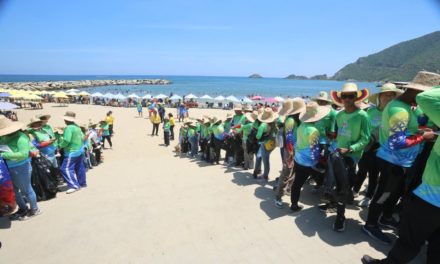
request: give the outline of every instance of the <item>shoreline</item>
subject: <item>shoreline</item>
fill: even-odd
[[[142,79],[128,80],[122,79],[120,80],[92,80],[70,81],[52,81],[30,82],[0,82],[0,89],[16,89],[23,90],[27,89],[44,90],[59,90],[76,89],[81,88],[81,89],[101,86],[122,85],[168,85],[172,83],[171,81],[164,79]]]

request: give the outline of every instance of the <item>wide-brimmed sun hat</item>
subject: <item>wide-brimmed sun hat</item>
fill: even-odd
[[[32,127],[37,124],[41,125],[42,124],[42,120],[39,120],[41,119],[37,117],[33,117],[29,120],[31,121],[27,124],[27,127]]]
[[[380,94],[388,92],[395,92],[397,96],[403,93],[403,91],[397,88],[395,84],[393,83],[386,83],[381,86],[380,91],[376,93],[369,96],[368,100],[377,106],[379,103],[378,98],[379,100]]]
[[[206,125],[211,123],[211,121],[209,117],[205,117],[203,124]]]
[[[284,116],[294,115],[302,112],[305,111],[306,104],[305,103],[304,99],[303,99],[299,97],[295,97],[297,98],[289,99],[285,100],[283,103],[282,108],[279,112],[278,114]]]
[[[210,122],[213,124],[221,124],[222,122],[222,120],[217,118],[218,117],[214,117],[210,119]]]
[[[233,109],[235,111],[243,111],[243,106],[240,104],[236,105],[235,105]]]
[[[4,136],[10,134],[11,134],[24,128],[25,127],[23,123],[15,121],[14,122],[2,115],[0,115],[0,136]]]
[[[49,114],[39,114],[41,115],[37,115],[37,119],[38,118],[41,120],[47,120],[51,118],[51,115]]]
[[[318,95],[319,96],[317,96],[311,99],[314,101],[325,101],[329,103],[333,103],[333,101],[329,97],[327,92],[325,91],[320,91]]]
[[[358,90],[357,84],[353,83],[345,83],[341,91],[335,91],[331,90],[330,95],[333,101],[336,105],[343,106],[343,103],[341,98],[341,94],[344,93],[356,93],[357,95],[355,102],[360,102],[364,100],[369,96],[369,92],[368,89],[364,89]]]
[[[226,121],[228,119],[232,119],[233,118],[233,114],[229,113],[226,115]]]
[[[330,112],[331,110],[330,106],[320,106],[317,102],[313,101],[310,101],[306,106],[306,107],[305,111],[300,114],[299,118],[302,122],[307,123],[311,123],[316,122],[327,116]]]
[[[252,112],[253,111],[253,107],[250,105],[244,105],[243,107],[243,111],[246,112]]]
[[[247,120],[253,123],[254,122],[258,119],[258,112],[256,111],[254,111],[250,113],[246,113],[245,116]]]
[[[412,81],[407,84],[402,86],[403,88],[416,90],[423,91],[429,90],[436,86],[440,85],[440,76],[439,74],[425,71],[419,71]]]
[[[74,112],[68,111],[67,111],[63,117],[64,120],[67,121],[75,123],[77,122],[76,115]]]
[[[271,123],[277,120],[277,119],[279,115],[272,110],[272,108],[268,107],[266,107],[261,114],[258,115],[258,120],[264,123]]]

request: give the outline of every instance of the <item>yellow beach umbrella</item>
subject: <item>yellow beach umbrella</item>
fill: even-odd
[[[89,96],[91,95],[87,92],[83,91],[78,94],[81,96]]]
[[[52,96],[55,98],[65,98],[63,99],[68,98],[66,94],[67,93],[61,92],[57,92],[59,93],[56,93]]]
[[[43,98],[35,94],[27,94],[25,95],[24,95],[23,99],[28,100],[42,100]]]

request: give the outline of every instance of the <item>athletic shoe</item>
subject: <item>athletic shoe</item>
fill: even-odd
[[[363,231],[372,238],[379,241],[384,243],[388,245],[390,245],[392,242],[390,238],[380,230],[381,229],[375,226],[364,225],[362,228]]]
[[[325,213],[336,213],[336,206],[332,204],[328,204],[328,203],[326,204],[320,205],[319,204],[318,209],[321,211]]]
[[[28,214],[29,210],[28,208],[24,209],[19,208],[15,213],[9,216],[9,218],[11,221],[18,220]]]
[[[399,226],[399,222],[397,221],[392,217],[390,218],[392,219],[386,219],[382,216],[379,220],[378,222],[380,227],[381,227],[385,229],[391,229],[397,231]]]
[[[292,204],[290,207],[290,210],[294,212],[297,212],[303,209],[303,206],[301,205],[296,204]]]
[[[358,202],[358,206],[361,207],[368,207],[370,203],[370,198],[366,197],[365,198]]]
[[[283,203],[281,199],[275,199],[275,206],[281,209],[283,208]]]
[[[67,190],[66,193],[66,194],[70,194],[75,192],[79,190],[80,189],[73,188],[71,188]]]
[[[37,209],[33,210],[29,210],[27,214],[20,218],[18,219],[21,221],[28,220],[28,219],[36,216],[42,214],[42,211],[40,209]]]
[[[359,192],[357,192],[353,191],[353,197],[355,198],[359,197]]]
[[[334,224],[333,225],[333,229],[337,232],[341,232],[345,231],[345,217],[341,216],[343,217],[337,217]]]
[[[378,264],[385,263],[384,261],[376,259],[373,258],[368,255],[364,255],[361,260],[363,264]]]

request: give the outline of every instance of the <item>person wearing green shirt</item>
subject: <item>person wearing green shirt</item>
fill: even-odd
[[[264,165],[264,171],[262,176],[258,178],[259,183],[265,185],[268,181],[270,170],[270,155],[272,151],[275,147],[275,142],[276,128],[275,123],[279,115],[273,112],[272,108],[268,107],[263,110],[263,112],[258,115],[258,119],[261,123],[258,128],[256,138],[260,145],[257,155],[256,163],[253,175],[256,176],[261,169],[262,162]]]
[[[350,190],[343,190],[348,192],[351,191],[355,178],[356,165],[362,155],[364,149],[370,141],[370,125],[368,116],[366,112],[358,108],[357,103],[360,103],[368,97],[368,90],[366,89],[358,90],[356,83],[345,83],[341,91],[331,91],[331,96],[334,102],[344,107],[336,116],[336,124],[338,129],[337,133],[336,142],[337,150],[343,158],[348,176]],[[348,199],[341,199],[336,203],[337,215],[333,228],[336,232],[343,232],[345,229],[345,207],[350,197],[345,197]],[[329,205],[324,205],[319,208],[325,209]]]
[[[69,188],[66,193],[69,194],[78,191],[82,187],[86,187],[86,173],[84,163],[84,154],[83,141],[84,135],[81,130],[81,128],[75,123],[77,122],[75,113],[69,111],[63,116],[66,126],[64,129],[63,135],[61,139],[59,147],[64,149],[64,158],[60,169],[61,173],[67,184]]]
[[[170,130],[171,124],[170,126],[169,118],[170,117],[166,116],[164,118],[163,128],[164,134],[164,145],[168,147],[170,143]]]
[[[57,160],[55,155],[57,150],[55,143],[57,140],[54,133],[48,133],[47,130],[42,128],[43,122],[38,118],[33,117],[28,125],[28,130],[29,134],[31,134],[34,139],[32,143],[40,152],[42,154],[52,163],[53,167],[58,168]]]
[[[377,165],[377,160],[376,153],[379,146],[379,130],[382,126],[382,113],[386,105],[397,96],[403,93],[392,83],[385,83],[381,88],[379,92],[374,94],[369,97],[369,101],[375,104],[375,106],[371,106],[367,111],[371,129],[371,138],[358,164],[358,170],[353,189],[354,196],[357,196],[368,174],[368,190],[366,191],[365,198],[358,203],[359,206],[364,207],[368,206],[376,188],[379,174],[379,169]]]
[[[209,143],[210,137],[209,130],[210,122],[208,117],[205,117],[205,119],[203,119],[200,130],[200,143],[202,154],[202,160],[210,162],[209,161]]]
[[[285,189],[289,190],[295,173],[294,164],[294,158],[295,152],[294,148],[297,137],[297,129],[300,123],[299,118],[300,114],[304,112],[306,107],[305,102],[301,97],[297,97],[292,99],[286,99],[283,103],[282,107],[278,114],[285,117],[283,129],[283,151],[282,170],[276,187],[275,200],[275,205],[279,208],[283,208],[282,196],[284,195]]]
[[[46,131],[49,135],[52,138],[56,138],[56,136],[52,127],[48,122],[51,117],[51,115],[45,114],[44,115],[40,115],[36,116],[42,121],[42,130]],[[58,147],[58,140],[55,140],[53,143],[53,144],[57,149]]]
[[[188,137],[188,138],[191,148],[189,155],[194,158],[195,157],[197,157],[198,153],[198,134],[196,130],[197,124],[191,121],[187,123],[188,127],[188,133],[187,131]]]
[[[440,143],[437,139],[430,154],[424,170],[421,183],[408,197],[403,209],[401,222],[399,226],[399,236],[385,259],[379,260],[366,255],[362,259],[362,263],[366,264],[387,263],[409,263],[418,255],[422,246],[428,241],[426,263],[440,263],[440,256],[439,252],[440,244],[440,169]],[[410,89],[416,89],[419,91],[423,91],[416,96],[416,101],[420,108],[438,128],[440,125],[440,88],[431,89],[433,86],[440,85],[440,75],[434,73],[422,72],[417,75],[430,75],[423,83],[417,83],[413,81],[422,80],[417,78],[406,86]],[[435,137],[435,132],[427,128],[423,134],[423,138],[431,140]]]
[[[224,139],[225,137],[224,128],[221,120],[214,116],[211,120],[212,126],[211,124],[211,129],[213,137],[212,138],[214,141],[214,157],[212,157],[211,162],[212,163],[220,164],[219,163],[221,153],[221,149],[224,148]]]
[[[102,146],[104,150],[105,148],[105,141],[107,141],[109,143],[110,147],[111,150],[112,148],[112,143],[109,125],[106,120],[101,120],[103,121],[100,121],[101,134],[102,138]]]
[[[230,142],[231,142],[230,147],[231,157],[232,155],[231,163],[233,163],[229,165],[241,166],[243,165],[244,157],[244,150],[242,146],[242,138],[237,133],[233,133]],[[243,123],[245,119],[245,115],[244,115],[242,110],[247,109],[241,105],[237,105],[234,109],[235,114],[232,118],[231,125],[231,127],[238,127]]]
[[[248,152],[247,149],[247,141],[252,129],[254,121],[257,119],[257,115],[253,113],[246,113],[245,116],[245,120],[241,126],[236,129],[236,133],[242,135],[242,145],[244,153],[244,170],[254,169],[254,161],[253,154]]]
[[[19,207],[18,211],[10,216],[10,220],[21,220],[38,215],[40,211],[38,207],[36,195],[31,184],[31,176],[32,170],[30,154],[30,147],[31,145],[29,137],[20,130],[25,126],[19,122],[13,122],[4,116],[0,114],[0,145],[3,145],[7,151],[1,152],[0,156],[6,161],[12,181],[17,203]],[[30,205],[30,210],[27,205],[27,201]]]

